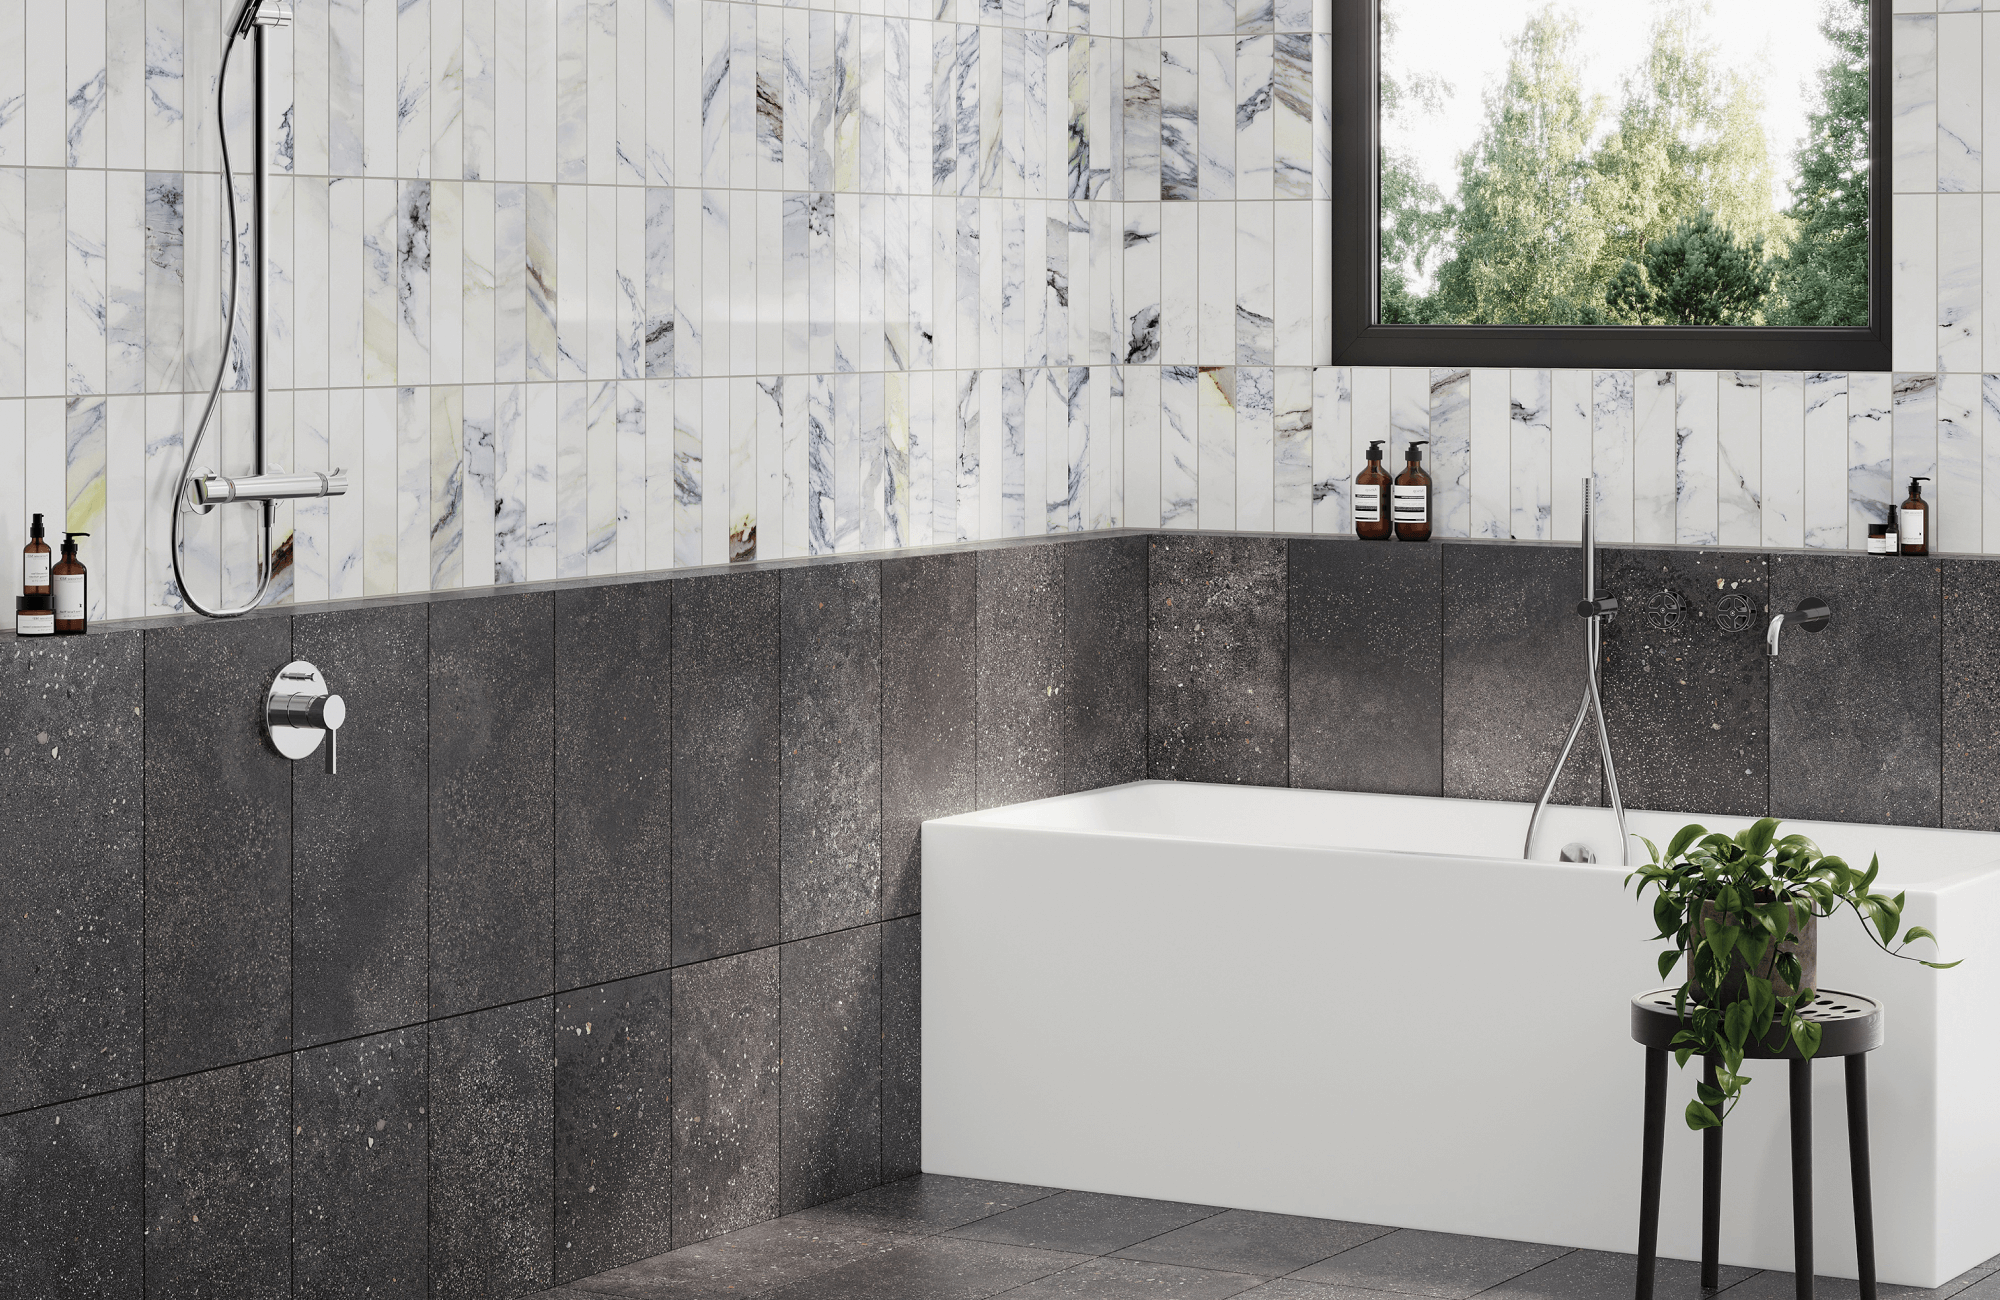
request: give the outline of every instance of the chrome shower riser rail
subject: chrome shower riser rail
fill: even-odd
[[[1586,619],[1586,676],[1585,689],[1575,717],[1528,823],[1523,849],[1523,859],[1532,859],[1535,832],[1540,818],[1552,798],[1558,780],[1587,719],[1594,713],[1606,788],[1618,826],[1620,864],[1630,866],[1630,837],[1615,770],[1601,695],[1600,676],[1603,613],[1596,592],[1596,554],[1592,505],[1593,487],[1591,478],[1583,479],[1582,544],[1584,559],[1584,598],[1577,611]],[[1601,603],[1615,609],[1615,600]]]
[[[341,494],[347,489],[342,472],[266,475],[265,449],[268,413],[266,220],[270,139],[266,94],[267,72],[264,35],[267,28],[290,25],[293,17],[292,0],[245,0],[226,36],[215,101],[230,249],[228,295],[222,350],[206,404],[187,445],[171,521],[171,556],[175,582],[183,602],[192,611],[213,618],[237,617],[259,607],[274,579],[272,543],[274,501]],[[248,37],[252,42],[254,147],[252,240],[255,266],[250,335],[254,397],[253,473],[230,478],[194,468],[203,441],[216,415],[223,380],[227,373],[239,304],[242,255],[235,242],[238,225],[234,177],[225,122],[229,65],[238,42]],[[186,514],[206,514],[217,505],[235,502],[256,505],[259,515],[259,561],[257,589],[247,604],[209,609],[190,591],[182,558]]]

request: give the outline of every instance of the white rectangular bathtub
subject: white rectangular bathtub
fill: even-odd
[[[931,821],[923,827],[923,1169],[932,1172],[1610,1250],[1636,1248],[1643,1050],[1628,1037],[1628,999],[1658,984],[1650,911],[1624,889],[1612,814],[1602,809],[1551,808],[1538,835],[1538,862],[1520,861],[1526,805],[1298,790],[1146,782]],[[1937,973],[1875,952],[1849,913],[1821,924],[1821,983],[1884,1002],[1888,1042],[1869,1062],[1875,1207],[1881,1279],[1932,1287],[2000,1251],[2000,834],[1788,821],[1851,861],[1881,853],[1884,881],[1910,893],[1905,922],[1935,929],[1960,969]],[[1724,1262],[1789,1270],[1792,1258],[1786,1068],[1760,1062],[1725,1138]],[[1855,1276],[1842,1069],[1817,1065],[1814,1095],[1818,1272]],[[1700,1141],[1679,1119],[1699,1067],[1672,1071],[1661,1237],[1663,1255],[1698,1258]],[[1633,812],[1630,829],[1662,844],[1689,819],[1734,833],[1748,818]],[[1574,840],[1594,846],[1600,866],[1553,861]]]

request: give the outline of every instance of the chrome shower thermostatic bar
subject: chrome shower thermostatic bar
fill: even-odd
[[[229,251],[229,275],[222,350],[203,412],[187,445],[177,494],[180,508],[172,511],[172,565],[181,599],[190,610],[211,618],[236,617],[257,608],[266,596],[273,577],[273,502],[343,495],[348,485],[343,471],[291,473],[266,467],[265,456],[268,404],[266,315],[268,287],[266,224],[270,142],[266,86],[265,31],[292,23],[294,12],[291,0],[244,0],[226,39],[216,93],[216,120],[221,153]],[[227,475],[196,467],[200,447],[215,418],[222,385],[227,374],[238,313],[241,257],[233,244],[238,225],[234,177],[225,122],[225,98],[231,59],[239,42],[247,38],[253,43],[254,145],[252,236],[255,273],[249,334],[254,390],[254,464],[248,475]],[[218,506],[233,503],[255,504],[260,513],[258,585],[249,601],[239,606],[208,608],[191,591],[183,569],[184,515],[209,513]]]

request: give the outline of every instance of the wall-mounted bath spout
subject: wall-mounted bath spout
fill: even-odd
[[[1825,628],[1830,621],[1831,611],[1827,603],[1819,597],[1809,597],[1802,600],[1794,612],[1777,614],[1770,620],[1767,630],[1767,642],[1769,655],[1775,657],[1778,653],[1779,634],[1786,623],[1795,623],[1805,631],[1817,633]]]
[[[1629,837],[1615,771],[1600,692],[1601,620],[1616,614],[1619,602],[1615,597],[1599,597],[1596,592],[1596,557],[1592,506],[1593,481],[1588,477],[1583,480],[1582,547],[1584,563],[1584,598],[1574,609],[1586,622],[1586,684],[1580,706],[1543,791],[1531,814],[1523,847],[1523,859],[1532,859],[1535,828],[1555,789],[1564,766],[1587,718],[1595,713],[1605,786],[1618,824],[1620,864],[1630,866]],[[1570,857],[1576,845],[1564,849],[1563,861],[1584,860]]]

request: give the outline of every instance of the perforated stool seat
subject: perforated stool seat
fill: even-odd
[[[1865,1055],[1883,1045],[1884,1009],[1873,999],[1834,990],[1819,990],[1800,1016],[1820,1026],[1823,1037],[1814,1058],[1805,1060],[1779,1025],[1745,1051],[1745,1059],[1783,1059],[1789,1062],[1796,1296],[1801,1300],[1814,1297],[1811,1147],[1811,1071],[1813,1059],[1841,1058],[1845,1061],[1850,1156],[1861,1299],[1877,1300],[1867,1126]],[[1646,1049],[1645,1097],[1639,1259],[1635,1296],[1640,1300],[1653,1298],[1665,1125],[1668,1056],[1679,1025],[1672,986],[1640,994],[1631,1000],[1631,1036]],[[1719,1250],[1722,1126],[1704,1129],[1701,1286],[1711,1290],[1719,1285]],[[1705,1078],[1713,1086],[1719,1059],[1706,1059]]]

